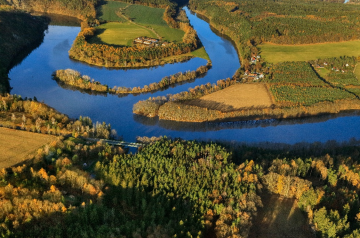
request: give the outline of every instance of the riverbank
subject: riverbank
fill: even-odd
[[[9,93],[10,89],[9,80],[7,75],[10,69],[30,53],[35,48],[41,43],[44,37],[44,32],[47,28],[48,20],[43,17],[35,17],[23,12],[16,11],[11,8],[2,9],[0,8],[0,55],[1,53],[0,62],[0,93]]]
[[[58,70],[53,74],[53,78],[62,86],[70,87],[78,90],[87,92],[87,91],[91,94],[102,94],[106,95],[107,93],[112,94],[137,94],[141,93],[152,92],[164,89],[170,86],[180,83],[193,80],[206,74],[211,67],[211,63],[210,61],[205,65],[200,67],[194,71],[179,72],[179,73],[162,78],[160,82],[155,82],[148,85],[130,88],[126,87],[116,86],[110,88],[106,85],[103,85],[99,82],[92,79],[86,75],[82,75],[78,72],[74,70],[69,69],[63,70]]]

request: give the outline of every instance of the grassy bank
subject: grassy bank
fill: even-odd
[[[330,43],[313,44],[299,45],[279,45],[266,43],[259,46],[262,56],[267,62],[271,63],[275,63],[287,61],[308,61],[323,58],[337,57],[346,55],[347,56],[356,56],[356,57],[360,55],[360,40],[350,41]]]

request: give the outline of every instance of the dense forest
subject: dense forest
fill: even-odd
[[[358,196],[360,180],[358,173],[358,164],[360,152],[359,141],[353,140],[340,145],[335,142],[278,146],[267,145],[272,149],[233,143],[218,144],[159,138],[145,145],[135,154],[128,154],[122,149],[99,143],[90,143],[78,138],[60,138],[38,150],[31,161],[13,167],[0,169],[0,195],[2,199],[0,206],[1,234],[5,237],[180,237],[248,237],[251,226],[261,226],[253,222],[267,192],[298,200],[298,206],[307,218],[308,223],[319,237],[358,237],[360,229],[359,220],[360,201]]]
[[[49,0],[45,1],[39,0],[24,0],[20,1],[16,0],[2,0],[6,1],[17,9],[29,11],[33,11],[51,13],[66,15],[79,18],[84,20],[88,18],[94,18],[96,15],[95,7],[99,0]]]

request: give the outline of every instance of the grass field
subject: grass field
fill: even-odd
[[[119,9],[119,8],[123,8],[129,5],[127,3],[111,1],[105,1],[105,3],[99,7],[97,9],[97,15],[100,19],[108,21],[115,21],[126,22],[126,21],[123,17],[119,17],[116,13]]]
[[[167,23],[163,20],[164,9],[148,7],[147,6],[135,5],[129,5],[124,12],[124,14],[130,18],[133,21],[139,24],[148,25],[155,25],[164,26],[168,27]]]
[[[325,68],[315,68],[316,71],[320,76],[321,77],[325,79],[326,79],[328,75],[331,71]]]
[[[354,73],[358,80],[360,81],[360,63],[357,63],[357,65],[355,67]]]
[[[310,44],[306,45],[282,45],[268,44],[268,43],[260,45],[261,54],[264,59],[268,62],[272,63],[276,63],[286,61],[306,61],[313,60],[321,58],[326,58],[342,56],[346,55],[349,56],[360,56],[360,40],[356,41],[352,41],[333,43]]]
[[[271,194],[261,195],[264,207],[258,210],[258,214],[254,220],[252,228],[250,232],[249,238],[313,238],[315,237],[311,232],[310,228],[307,222],[306,218],[302,213],[298,207],[296,200],[292,199],[283,198],[278,195]]]
[[[158,38],[152,31],[145,28],[140,27],[130,22],[126,23],[110,22],[109,23],[103,24],[98,27],[96,35],[88,40],[91,43],[96,43],[113,45],[126,46],[131,46],[133,41],[136,37],[143,36]]]
[[[181,42],[184,35],[183,31],[178,29],[170,28],[163,19],[164,9],[150,7],[138,5],[133,5],[120,2],[107,1],[97,9],[98,18],[105,20],[126,23],[127,21],[124,17],[120,17],[115,13],[121,8],[126,8],[121,13],[135,23],[154,30],[164,40],[171,42]],[[104,43],[108,44],[130,46],[133,39],[140,36],[146,36],[158,38],[154,33],[133,24],[126,27],[128,25],[113,25],[109,23],[97,27],[99,35],[91,40],[90,43]]]
[[[46,144],[49,143],[56,138],[53,136],[41,134],[22,131],[9,129],[5,128],[0,128],[0,146],[1,150],[0,155],[0,168],[6,168],[21,162],[26,159],[29,154],[33,154],[37,149]]]
[[[209,94],[191,102],[191,105],[203,107],[210,109],[219,110],[223,111],[224,107],[229,108],[236,109],[254,107],[270,107],[273,103],[265,84],[237,84],[216,92]]]
[[[204,47],[202,47],[196,50],[191,52],[192,55],[196,57],[202,58],[207,60],[211,60],[210,59]]]

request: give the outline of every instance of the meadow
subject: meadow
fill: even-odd
[[[129,5],[127,3],[112,1],[105,1],[103,5],[100,5],[97,9],[97,15],[99,19],[107,21],[113,21],[126,22],[126,19],[125,19],[117,14],[116,13],[119,9],[120,8],[124,8]]]
[[[360,40],[355,41],[350,41],[331,43],[310,44],[300,45],[281,45],[266,43],[259,46],[261,52],[261,56],[269,63],[277,63],[287,61],[308,61],[317,59],[322,58],[326,58],[337,57],[345,55],[350,56],[360,56]]]
[[[120,25],[118,29],[112,27],[110,34],[114,34],[116,38],[122,37],[127,38],[131,35],[132,39],[141,36],[148,36],[156,38],[158,37],[153,33],[153,31],[151,35],[146,35],[144,31],[140,31],[141,26],[151,29],[161,36],[163,40],[171,42],[181,42],[184,35],[184,31],[178,29],[170,28],[163,18],[164,13],[164,9],[148,7],[147,6],[126,4],[127,3],[107,1],[105,4],[100,6],[97,11],[98,17],[103,20],[109,21],[126,22],[132,21],[137,24],[131,25],[127,28]],[[108,25],[101,25],[98,29],[108,28]],[[135,33],[132,28],[133,28],[139,31],[139,35]],[[104,43],[108,43],[107,39],[105,39]],[[123,45],[129,45],[128,43]],[[123,40],[128,41],[128,39]],[[122,11],[119,9],[122,8]],[[121,32],[114,32],[119,31]]]
[[[202,58],[208,60],[210,60],[210,58],[207,53],[204,47],[202,47],[200,48],[195,50],[191,52],[191,56],[192,55],[196,57]]]
[[[41,134],[22,131],[9,129],[5,128],[0,128],[0,146],[1,150],[0,159],[0,168],[6,168],[14,165],[21,162],[26,159],[28,155],[32,154],[39,148],[44,145],[53,141],[55,137],[53,136]]]
[[[156,38],[157,36],[150,30],[134,24],[129,22],[126,23],[110,22],[100,25],[96,30],[96,35],[88,40],[89,43],[103,44],[123,46],[131,46],[134,39],[140,36],[144,36]]]

